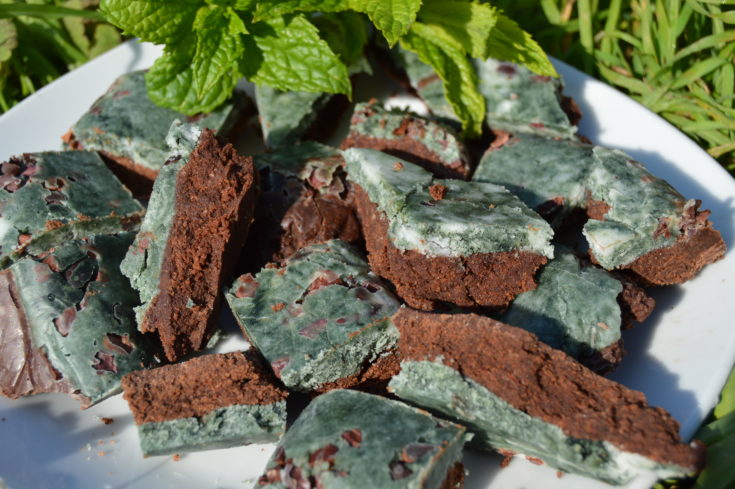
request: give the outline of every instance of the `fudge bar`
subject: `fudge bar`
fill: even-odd
[[[134,233],[127,232],[114,235],[96,235],[63,244],[42,255],[25,257],[0,273],[0,308],[3,312],[0,321],[0,393],[12,398],[47,392],[71,393],[86,408],[118,392],[121,378],[127,373],[155,363],[150,345],[136,330],[133,307],[138,304],[137,294],[119,270],[119,265],[134,237]]]
[[[169,152],[165,140],[168,129],[175,119],[185,120],[203,128],[209,128],[220,134],[227,134],[245,109],[245,95],[239,92],[231,99],[212,112],[189,117],[181,113],[154,104],[148,96],[145,81],[145,71],[137,71],[121,75],[105,93],[93,103],[88,112],[83,115],[63,138],[66,147],[73,149],[84,149],[100,152],[118,177],[138,194],[150,194],[153,182]]]
[[[490,58],[486,60],[473,59],[479,80],[478,89],[485,99],[487,111],[487,124],[494,130],[501,130],[516,133],[531,133],[560,138],[573,138],[577,131],[577,126],[581,113],[572,99],[562,96],[563,83],[561,78],[538,75],[523,66]]]
[[[259,173],[261,191],[256,209],[255,220],[241,258],[245,265],[244,271],[257,271],[269,262],[279,262],[305,246],[333,239],[339,239],[356,244],[360,242],[362,234],[344,169],[344,161],[339,150],[311,141],[283,146],[271,152],[254,156],[254,163]]]
[[[462,488],[464,473],[460,460],[466,435],[463,427],[435,418],[425,412],[395,401],[364,393],[346,390],[335,390],[318,397],[302,413],[277,446],[255,488],[298,488],[349,489],[367,488],[396,489],[419,489]]]
[[[354,248],[339,240],[333,240],[326,243],[306,247],[287,259],[282,267],[266,267],[256,275],[246,274],[236,279],[226,298],[245,336],[270,364],[276,374],[289,389],[301,391],[320,390],[337,385],[351,386],[349,381],[357,378],[361,372],[394,346],[396,334],[388,318],[397,310],[399,303],[378,277],[371,272],[366,261]]]
[[[599,268],[581,263],[579,259],[568,250],[556,247],[555,258],[548,263],[538,275],[538,288],[520,294],[505,313],[498,318],[504,323],[522,328],[533,333],[542,341],[552,347],[563,351],[597,372],[607,372],[619,363],[624,354],[621,329],[632,327],[633,320],[640,322],[646,319],[656,303],[632,283],[626,285],[609,273]]]
[[[468,179],[471,171],[466,148],[455,131],[449,127],[442,124],[399,109],[387,110],[374,100],[370,102],[357,104],[351,119],[350,133],[340,146],[344,149],[353,147],[379,150],[420,166],[443,178],[453,178]]]
[[[140,332],[159,334],[167,359],[173,361],[203,348],[215,329],[221,298],[220,290],[242,247],[252,218],[256,195],[252,158],[241,157],[230,144],[222,146],[212,131],[177,122],[172,125],[168,138],[172,151],[155,182],[147,213],[134,243],[120,267],[140,296],[143,304],[136,309]]]
[[[492,146],[485,154],[473,178],[477,181],[488,181],[506,186],[513,191],[528,205],[538,210],[558,227],[574,209],[584,209],[589,219],[582,229],[589,245],[591,258],[607,270],[624,269],[644,285],[661,285],[681,283],[694,277],[701,268],[723,257],[725,250],[724,241],[708,219],[709,211],[699,211],[700,201],[687,200],[666,182],[652,175],[640,164],[622,152],[579,142],[522,134],[507,137]]]
[[[0,164],[0,269],[5,268],[26,253],[37,255],[67,241],[98,233],[103,234],[137,229],[145,210],[106,167],[98,155],[92,152],[71,151],[58,152],[25,153]]]
[[[347,166],[349,180],[353,183],[358,211],[361,220],[372,269],[395,285],[398,294],[410,305],[419,309],[432,310],[445,303],[466,307],[504,307],[518,294],[535,287],[534,274],[554,254],[550,242],[553,232],[547,223],[504,188],[493,184],[436,179],[426,170],[390,155],[373,150],[352,148],[343,152]]]
[[[653,474],[659,477],[681,476],[700,470],[704,460],[704,445],[683,443],[679,436],[678,424],[664,409],[649,406],[644,395],[595,374],[563,353],[544,344],[531,333],[476,314],[458,314],[452,315],[425,313],[402,308],[392,319],[400,333],[398,352],[402,371],[390,381],[389,389],[402,399],[437,413],[468,427],[475,435],[473,441],[480,449],[496,449],[519,453],[539,459],[560,470],[581,474],[615,484],[624,484],[640,474]]]
[[[215,449],[255,443],[269,443],[277,441],[286,430],[286,391],[277,385],[271,373],[249,352],[230,352],[232,353],[203,355],[184,362],[129,374],[122,381],[124,395],[133,413],[138,430],[141,450],[145,456]]]

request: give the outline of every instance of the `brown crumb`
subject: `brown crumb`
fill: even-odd
[[[500,467],[502,468],[506,468],[511,462],[513,457],[512,455],[507,455],[505,456],[504,456],[500,463]]]
[[[429,187],[429,192],[432,198],[436,201],[440,201],[444,199],[448,190],[446,186],[439,184],[434,184]]]
[[[397,161],[393,166],[393,170],[395,171],[399,171],[403,170],[404,166],[400,161]]]
[[[556,474],[557,478],[561,479],[563,477],[564,473],[565,472],[559,471],[557,471]]]
[[[598,326],[605,330],[609,330],[609,326],[607,325],[603,322],[598,322],[597,325]]]
[[[271,306],[271,309],[275,312],[277,312],[282,310],[285,308],[286,304],[282,302],[280,302]]]
[[[106,452],[104,451],[99,451],[98,454],[98,456],[102,457],[106,456]]]
[[[175,462],[177,462],[181,460],[181,455],[177,453],[172,455],[172,460]]]
[[[99,419],[103,424],[108,425],[112,424],[114,422],[114,418],[108,417],[100,417]]]
[[[530,462],[536,465],[542,465],[545,463],[541,459],[536,457],[526,456],[526,459]]]

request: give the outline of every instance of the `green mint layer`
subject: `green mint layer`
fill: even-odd
[[[398,300],[385,287],[381,280],[371,272],[366,261],[354,248],[339,240],[333,240],[323,244],[308,246],[290,257],[282,268],[264,268],[254,276],[247,274],[236,279],[226,298],[245,335],[268,361],[278,376],[289,389],[308,391],[358,372],[366,362],[374,361],[380,354],[394,346],[397,339],[397,331],[389,319],[399,306]]]
[[[569,120],[561,105],[561,92],[563,85],[561,79],[538,75],[523,66],[490,58],[484,61],[475,59],[474,64],[479,80],[479,89],[486,101],[487,113],[487,123],[492,129],[513,132],[527,132],[553,137],[572,138],[578,129]]]
[[[570,211],[588,206],[588,199],[606,204],[609,208],[602,220],[589,219],[585,225],[583,232],[594,255],[602,267],[609,270],[622,267],[651,251],[672,245],[680,235],[683,217],[696,203],[683,197],[665,181],[654,176],[641,164],[622,152],[569,140],[546,138],[537,135],[517,134],[498,149],[492,149],[485,154],[472,180],[487,181],[505,186],[518,195],[527,205],[539,209],[546,203],[555,200],[562,205],[562,210],[551,222],[559,226]]]
[[[309,481],[316,481],[316,486],[325,489],[392,489],[439,489],[450,468],[460,460],[466,435],[463,428],[396,401],[355,391],[335,390],[317,397],[302,413],[280,442],[255,488],[313,487],[308,485]]]
[[[165,142],[166,136],[173,121],[177,119],[186,120],[186,116],[182,113],[156,105],[150,99],[147,93],[143,71],[137,71],[120,76],[113,84],[72,127],[73,137],[87,150],[104,151],[114,156],[128,158],[138,165],[156,172],[161,168],[170,151]],[[191,119],[192,123],[202,128],[209,128],[220,134],[226,134],[235,122],[241,111],[243,104],[240,99],[245,96],[237,92],[234,97],[211,113],[203,114]]]
[[[5,268],[26,252],[36,255],[68,241],[97,233],[101,234],[136,229],[145,210],[108,169],[96,153],[83,151],[31,153],[12,158],[0,164],[0,262],[0,268]]]
[[[621,312],[617,299],[623,288],[621,283],[604,270],[591,266],[582,266],[572,253],[556,248],[555,258],[546,265],[537,277],[538,285],[536,289],[520,294],[499,321],[533,332],[541,341],[574,357],[580,359],[614,344],[620,340]]]
[[[594,440],[569,437],[557,426],[531,416],[515,408],[483,386],[452,368],[437,362],[423,361],[403,361],[401,365],[401,372],[390,381],[389,389],[402,399],[422,407],[465,426],[475,435],[472,442],[476,447],[487,450],[508,450],[532,457],[540,458],[550,466],[567,472],[580,474],[602,480],[612,484],[624,484],[641,474],[653,474],[660,478],[686,475],[688,470],[679,466],[659,463],[637,454],[620,450],[604,440]]]
[[[293,91],[284,92],[266,85],[256,85],[255,98],[260,118],[261,126],[266,145],[270,147],[276,147],[290,144],[302,138],[316,119],[320,110],[324,107],[331,98],[330,94],[320,93],[298,92]]]
[[[169,233],[174,217],[177,177],[182,168],[187,164],[191,153],[197,144],[202,132],[199,127],[182,123],[177,120],[172,124],[166,140],[171,149],[169,156],[163,165],[155,181],[146,214],[135,240],[120,266],[122,273],[129,278],[132,285],[139,293],[142,305],[136,308],[137,321],[141,324],[149,303],[159,292],[159,281]]]
[[[249,444],[259,444],[276,442],[286,430],[286,401],[280,401],[269,405],[235,405],[218,408],[200,417],[191,417],[159,422],[149,422],[138,426],[139,442],[144,456],[159,455],[225,448]]]
[[[396,247],[405,250],[416,250],[428,256],[466,256],[471,254],[516,251],[531,251],[549,257],[553,257],[553,248],[550,243],[553,233],[549,225],[519,199],[504,188],[494,184],[434,179],[430,173],[415,165],[375,150],[353,148],[343,152],[348,170],[348,178],[366,191],[369,197],[385,215],[389,223],[389,235]],[[443,199],[435,200],[428,189],[433,185],[446,188]]]
[[[41,261],[28,257],[19,261],[8,269],[18,285],[19,299],[30,324],[33,346],[44,351],[50,363],[77,391],[86,407],[119,392],[121,378],[127,373],[154,364],[149,345],[137,333],[133,310],[138,301],[137,294],[119,270],[119,265],[135,235],[129,232],[115,235],[94,235],[82,240],[70,241],[57,247]]]

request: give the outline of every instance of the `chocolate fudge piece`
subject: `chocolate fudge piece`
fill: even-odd
[[[577,130],[576,126],[581,115],[573,100],[562,96],[563,82],[560,78],[539,75],[520,65],[490,58],[486,60],[473,59],[479,80],[478,89],[485,99],[487,112],[487,124],[494,130],[530,133],[562,138],[573,138]]]
[[[392,318],[400,333],[398,351],[402,371],[390,381],[389,389],[402,399],[435,412],[466,426],[475,434],[473,441],[478,448],[506,450],[541,459],[549,465],[567,472],[579,473],[615,484],[623,484],[643,473],[654,474],[659,477],[680,476],[699,470],[703,464],[703,446],[683,443],[679,436],[677,423],[664,409],[648,406],[644,395],[595,374],[563,353],[544,344],[529,332],[474,314],[445,315],[419,312],[403,308]]]
[[[83,115],[63,138],[66,147],[73,149],[84,149],[97,151],[106,158],[115,174],[138,194],[150,194],[153,182],[170,151],[165,142],[167,131],[175,119],[185,120],[203,128],[209,128],[220,134],[227,134],[242,113],[246,105],[245,95],[239,92],[213,112],[190,117],[176,111],[158,106],[151,101],[146,90],[145,71],[136,71],[120,76],[105,93],[93,103],[88,112]]]
[[[633,290],[635,285],[629,283],[626,290],[622,282],[602,269],[581,263],[579,259],[568,250],[556,247],[555,258],[548,263],[538,275],[538,288],[520,294],[505,313],[498,318],[504,323],[519,327],[535,334],[541,341],[568,354],[595,371],[606,372],[615,367],[624,355],[621,329],[632,326],[623,322],[642,321],[650,314],[655,303],[640,288],[637,295]],[[623,314],[626,307],[637,314]]]
[[[119,265],[134,237],[133,233],[128,232],[115,235],[94,235],[81,240],[71,241],[39,256],[28,256],[0,273],[0,360],[0,393],[12,398],[47,392],[68,393],[79,399],[84,409],[120,391],[120,379],[126,374],[154,363],[150,345],[136,330],[133,308],[138,302],[137,295],[119,269]]]
[[[289,389],[301,391],[320,390],[327,384],[352,376],[356,381],[362,370],[394,345],[396,337],[395,330],[388,319],[398,308],[399,303],[378,277],[371,272],[366,261],[354,248],[339,240],[333,240],[326,243],[306,247],[287,259],[281,268],[267,267],[254,276],[246,274],[236,279],[226,297],[234,315],[248,340],[260,351],[278,376]]]
[[[0,164],[0,270],[27,253],[37,255],[65,242],[94,234],[114,233],[120,231],[136,230],[144,213],[144,209],[106,167],[98,155],[92,152],[60,152],[25,153]]]
[[[167,359],[173,361],[203,348],[215,329],[221,298],[220,290],[243,245],[252,218],[256,195],[252,158],[241,157],[230,144],[222,145],[212,131],[177,122],[173,124],[168,137],[172,152],[156,180],[147,213],[134,243],[121,266],[123,273],[130,278],[133,287],[139,291],[142,304],[136,311],[140,332],[159,334]]]
[[[553,232],[547,223],[504,188],[493,184],[434,179],[428,171],[390,155],[373,150],[352,148],[343,152],[348,170],[348,178],[354,185],[358,211],[362,224],[371,266],[376,273],[392,282],[400,296],[413,307],[431,310],[444,303],[468,307],[504,307],[518,294],[535,287],[534,274],[554,254],[550,242]]]
[[[399,402],[360,392],[345,390],[335,390],[319,397],[306,408],[279,443],[264,472],[254,487],[262,488],[320,487],[324,489],[413,488],[432,489],[461,487],[463,474],[460,461],[465,440],[465,429],[452,423],[435,418],[425,412]]]
[[[279,262],[305,246],[333,239],[339,239],[356,244],[360,242],[362,235],[344,168],[344,161],[339,150],[311,141],[283,146],[271,152],[254,156],[254,162],[260,176],[260,195],[256,209],[255,221],[242,255],[246,271],[257,271],[268,262]]]
[[[256,357],[248,352],[230,352],[232,353],[203,355],[184,362],[149,370],[134,372],[124,377],[122,382],[124,395],[133,413],[138,430],[141,450],[145,456],[215,449],[255,443],[276,442],[285,431],[287,391],[278,386],[271,373],[261,365]]]
[[[356,104],[351,120],[350,132],[342,144],[341,148],[369,148],[381,151],[418,165],[440,177],[468,179],[471,171],[466,148],[454,130],[438,122],[424,118],[410,112],[397,109],[387,110],[376,101]]]
[[[582,229],[589,245],[592,259],[606,269],[625,269],[646,286],[681,283],[694,277],[702,267],[723,257],[725,249],[724,241],[708,219],[709,211],[699,211],[700,201],[687,200],[666,182],[650,174],[643,165],[622,152],[579,142],[523,134],[510,136],[492,146],[485,154],[473,178],[478,181],[488,181],[506,186],[517,194],[527,204],[537,209],[558,226],[573,209],[585,209],[589,219]]]

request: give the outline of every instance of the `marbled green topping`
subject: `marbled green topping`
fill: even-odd
[[[9,268],[18,286],[20,299],[31,327],[34,347],[43,349],[53,367],[77,390],[85,405],[94,404],[120,391],[120,380],[125,374],[153,363],[152,356],[146,352],[147,344],[137,333],[133,310],[139,299],[128,281],[119,271],[119,264],[133,239],[133,233],[122,233],[117,235],[96,235],[80,240],[68,242],[42,258],[24,258]]]
[[[514,132],[527,132],[555,137],[572,138],[578,129],[571,124],[567,115],[562,109],[561,98],[562,80],[558,78],[537,75],[526,68],[512,63],[489,59],[485,61],[475,59],[474,63],[479,79],[478,89],[485,99],[487,108],[487,123],[491,128]]]
[[[0,268],[6,267],[25,252],[36,255],[67,241],[98,233],[102,234],[136,229],[145,210],[108,169],[96,153],[82,151],[32,153],[13,158],[0,164]]]
[[[552,225],[559,225],[573,209],[582,207],[586,204],[584,183],[593,155],[593,147],[574,140],[556,140],[530,134],[517,134],[499,148],[490,150],[484,155],[473,176],[473,181],[488,182],[504,186],[516,195],[528,206],[543,214],[550,213]]]
[[[534,290],[520,294],[500,320],[505,323],[522,328],[535,334],[541,341],[578,359],[615,344],[621,337],[621,311],[616,298],[622,291],[622,284],[605,271],[592,266],[581,266],[577,258],[570,252],[557,249],[554,260],[550,261],[537,277],[538,287]]]
[[[389,220],[389,234],[396,248],[407,250],[417,250],[429,256],[465,256],[477,253],[489,253],[522,250],[532,251],[548,257],[554,256],[550,243],[553,232],[548,224],[505,188],[487,183],[432,179],[431,173],[417,166],[374,150],[353,148],[344,152],[349,179],[362,187],[371,199]],[[436,201],[430,191],[432,185],[445,188],[444,197]]]
[[[300,92],[283,92],[265,85],[256,85],[255,97],[260,119],[262,132],[267,146],[274,147],[297,141],[305,134],[316,119],[319,111],[323,108],[331,98],[331,94]]]
[[[467,167],[464,146],[454,130],[442,124],[401,109],[386,109],[377,102],[365,102],[356,104],[351,120],[350,135],[364,136],[388,141],[407,138],[422,146],[435,155],[439,162],[449,168]]]
[[[190,117],[178,112],[158,106],[148,98],[143,71],[137,71],[120,76],[105,94],[96,101],[89,110],[72,128],[75,139],[86,149],[107,152],[113,155],[128,158],[148,169],[158,171],[166,159],[170,149],[165,144],[166,135],[174,119],[186,120],[202,128],[209,128],[220,134],[227,133],[239,115],[243,104],[237,102],[235,97],[243,97],[238,93],[230,100],[211,113]]]
[[[137,320],[141,323],[149,303],[159,292],[159,280],[169,233],[173,221],[176,196],[176,183],[178,174],[187,163],[191,153],[197,144],[202,132],[198,127],[182,123],[177,120],[172,125],[166,139],[171,149],[169,156],[162,167],[155,181],[146,214],[135,240],[120,266],[122,273],[129,278],[132,285],[139,293],[142,305],[136,308]]]
[[[271,365],[273,369],[287,387],[302,391],[314,390],[324,384],[357,373],[365,361],[372,361],[395,344],[398,334],[389,318],[397,310],[399,303],[378,277],[371,272],[367,263],[357,251],[342,241],[333,240],[323,244],[308,246],[290,257],[282,268],[265,268],[254,276],[246,274],[236,280],[226,297],[237,320],[246,335]]]
[[[450,121],[458,121],[456,114],[446,99],[442,81],[436,72],[428,65],[420,61],[419,56],[410,51],[402,49],[397,45],[393,49],[394,58],[397,62],[405,71],[408,77],[409,82],[426,104],[431,111],[436,117]]]
[[[402,399],[423,407],[466,426],[475,436],[472,443],[483,449],[503,449],[542,459],[548,465],[567,472],[577,473],[615,484],[624,484],[640,474],[653,474],[660,478],[687,475],[688,469],[671,464],[662,464],[638,454],[624,451],[603,440],[594,440],[569,437],[557,426],[529,415],[515,408],[483,386],[454,369],[437,362],[421,361],[403,361],[401,365],[401,372],[391,380],[388,388]]]
[[[276,172],[286,177],[293,177],[305,182],[311,187],[323,195],[332,194],[338,196],[342,194],[345,190],[344,184],[340,178],[336,178],[338,171],[344,166],[344,160],[340,151],[335,148],[312,141],[306,141],[299,143],[282,146],[271,152],[263,153],[254,157],[254,162],[258,170],[262,172],[267,167],[271,173]]]
[[[320,396],[306,408],[280,442],[255,488],[319,487],[325,489],[389,489],[393,488],[439,489],[450,467],[460,459],[465,439],[464,429],[399,402],[355,391],[336,390]]]
[[[278,441],[286,429],[286,401],[281,401],[268,405],[234,405],[216,409],[200,417],[191,417],[159,422],[144,423],[138,427],[140,446],[144,456],[159,455],[215,449],[227,448],[240,445],[270,443]]]
[[[605,202],[610,208],[602,220],[588,220],[583,232],[595,257],[604,268],[613,269],[630,263],[639,257],[652,250],[672,245],[681,233],[682,218],[688,208],[696,205],[692,199],[688,201],[666,182],[651,175],[643,166],[621,151],[594,147],[594,163],[588,176],[586,186],[592,200]]]

